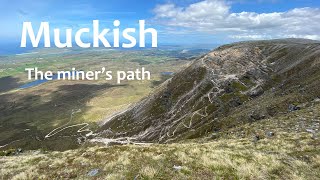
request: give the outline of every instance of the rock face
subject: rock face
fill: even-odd
[[[320,42],[298,39],[286,39],[280,40],[245,42],[222,46],[199,58],[186,68],[167,81],[153,94],[147,97],[124,112],[114,116],[105,122],[100,131],[108,129],[113,132],[104,136],[113,137],[129,137],[139,141],[166,142],[198,137],[211,133],[224,130],[241,124],[259,120],[282,113],[288,113],[288,106],[301,104],[312,100],[320,96],[319,86],[320,82]]]

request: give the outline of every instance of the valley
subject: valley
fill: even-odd
[[[64,150],[79,147],[84,141],[84,135],[88,133],[82,130],[87,129],[94,131],[98,126],[97,124],[112,114],[122,110],[131,104],[136,102],[153,91],[155,87],[171,76],[163,76],[161,72],[176,72],[192,61],[189,58],[203,52],[202,50],[193,54],[180,54],[183,49],[176,49],[165,51],[146,50],[142,51],[102,50],[76,50],[70,51],[52,49],[48,50],[42,50],[36,53],[26,54],[15,56],[2,57],[0,68],[2,72],[0,75],[0,85],[1,89],[0,100],[0,145],[2,149],[18,148],[29,149],[33,149]],[[50,81],[44,80],[38,80],[31,82],[27,80],[27,72],[24,71],[25,67],[38,67],[45,71],[49,71],[68,70],[72,67],[86,71],[101,69],[101,67],[107,67],[113,71],[124,70],[143,67],[151,71],[153,79],[141,81],[131,81],[123,80],[121,84],[117,84],[116,78],[110,81],[106,81],[102,79],[96,81],[84,80],[79,81],[65,80],[54,80]],[[181,57],[176,57],[179,53]],[[50,134],[55,128],[56,130]]]

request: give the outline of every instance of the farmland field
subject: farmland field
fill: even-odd
[[[143,97],[156,90],[156,87],[169,78],[176,72],[183,68],[191,62],[193,56],[199,55],[206,50],[194,50],[185,52],[178,48],[156,51],[152,49],[142,50],[132,50],[128,51],[122,50],[65,50],[53,49],[47,50],[43,49],[36,52],[1,57],[0,66],[0,148],[15,148],[36,149],[40,148],[44,149],[63,150],[78,147],[84,138],[84,134],[95,130],[97,124],[102,122],[106,118],[138,101]],[[96,81],[82,80],[77,81],[65,80],[55,80],[46,82],[33,87],[22,89],[18,88],[29,82],[25,68],[33,68],[37,66],[39,70],[44,71],[49,70],[53,72],[60,70],[69,71],[72,67],[85,71],[92,70],[90,71],[99,70],[103,67],[111,71],[123,71],[134,70],[142,67],[151,72],[151,80],[139,81],[124,81],[120,84],[116,84],[115,79],[108,81],[101,79]],[[50,137],[45,138],[48,133]],[[83,130],[78,132],[79,128]]]

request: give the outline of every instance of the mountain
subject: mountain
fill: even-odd
[[[292,112],[308,106],[308,102],[320,97],[319,87],[320,83],[320,42],[301,39],[282,39],[275,40],[244,42],[221,46],[198,58],[189,66],[161,85],[157,91],[132,106],[128,109],[106,120],[100,129],[99,136],[106,138],[113,138],[128,137],[134,141],[157,142],[164,143],[207,136],[221,132],[225,132],[232,128],[242,125]],[[243,136],[251,133],[242,132]]]
[[[286,39],[267,41],[245,42],[222,46],[196,59],[186,68],[161,85],[156,91],[126,110],[108,118],[97,133],[78,148],[62,152],[41,150],[10,149],[0,152],[0,179],[137,179],[274,179],[320,179],[320,140],[319,136],[320,120],[319,63],[319,42],[299,39]],[[109,143],[109,147],[96,142]],[[68,145],[70,140],[62,143]]]

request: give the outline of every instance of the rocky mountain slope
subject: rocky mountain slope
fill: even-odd
[[[298,39],[279,40],[244,42],[222,46],[195,60],[190,66],[178,73],[161,86],[158,90],[127,110],[106,120],[99,133],[99,137],[110,138],[128,137],[133,141],[162,142],[170,142],[184,139],[201,137],[215,133],[226,131],[234,127],[298,110],[305,107],[310,102],[320,96],[319,86],[320,82],[320,42]]]
[[[63,152],[39,150],[35,151],[26,151],[13,149],[0,152],[0,179],[264,179],[320,179],[320,141],[319,130],[320,126],[319,69],[319,47],[320,43],[313,41],[289,39],[268,41],[246,42],[223,46],[197,59],[188,67],[163,84],[157,91],[125,111],[109,118],[101,128],[97,136],[92,138],[90,142],[127,143],[123,145],[106,146],[102,144],[85,142],[80,148]]]

